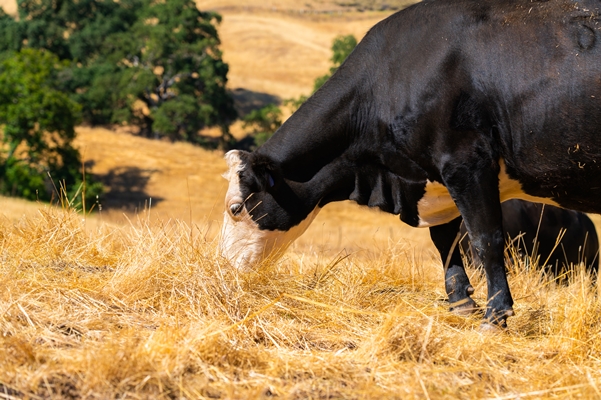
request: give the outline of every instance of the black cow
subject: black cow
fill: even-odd
[[[542,204],[513,199],[502,203],[502,209],[504,237],[515,249],[521,256],[538,257],[538,265],[545,268],[547,273],[561,280],[566,277],[566,273],[579,263],[583,263],[590,274],[596,276],[599,266],[599,242],[594,224],[587,215],[579,212]],[[461,225],[461,249],[471,262],[478,264],[477,257],[473,257],[471,246],[465,225]]]
[[[600,39],[601,3],[597,0],[425,0],[401,11],[375,25],[336,72],[262,147],[253,153],[234,151],[225,155],[229,165],[225,220],[219,249],[236,267],[249,268],[267,257],[275,257],[308,226],[321,207],[331,202],[349,199],[397,215],[410,226],[430,228],[431,237],[448,267],[445,271],[446,290],[454,310],[475,308],[473,289],[466,274],[455,239],[462,217],[486,273],[488,298],[483,329],[504,325],[514,309],[504,267],[501,200],[520,198],[593,213],[601,213],[601,43]]]

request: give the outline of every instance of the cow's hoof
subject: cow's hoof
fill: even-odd
[[[489,333],[500,332],[504,331],[507,327],[507,318],[515,315],[514,311],[511,308],[499,314],[491,316],[490,315],[485,317],[485,321],[483,321],[480,328],[481,332],[485,332]]]
[[[505,323],[505,326],[499,326],[498,324],[492,323],[485,321],[487,322],[482,322],[479,329],[481,333],[486,334],[497,334],[502,333],[505,331],[506,325]]]
[[[450,311],[457,315],[464,316],[468,316],[476,313],[481,312],[481,310],[473,299],[468,297],[461,300],[451,304]]]
[[[474,286],[469,285],[466,290],[468,296],[470,296],[474,294],[475,290],[473,287]]]

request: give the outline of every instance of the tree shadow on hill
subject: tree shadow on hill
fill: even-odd
[[[102,175],[96,175],[95,178],[103,184],[106,191],[102,196],[101,203],[103,209],[116,209],[128,212],[138,212],[160,203],[164,199],[160,197],[152,197],[146,191],[146,187],[153,173],[159,171],[154,169],[144,169],[129,166],[127,167],[118,167],[113,169],[106,174]]]
[[[283,103],[280,97],[266,93],[252,91],[242,88],[237,88],[229,92],[234,101],[234,107],[238,113],[238,117],[242,119],[251,112],[262,108],[268,105],[273,104],[279,106]],[[255,139],[253,135],[249,134],[244,137],[236,141],[231,148],[250,151],[255,147]]]
[[[260,109],[270,104],[281,105],[282,101],[280,97],[266,93],[252,91],[242,88],[237,88],[229,92],[234,101],[234,107],[238,113],[238,117],[242,118],[252,111]]]

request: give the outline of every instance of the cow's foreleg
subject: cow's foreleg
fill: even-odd
[[[475,292],[465,271],[459,248],[459,230],[462,219],[463,218],[459,217],[448,223],[430,228],[430,235],[433,242],[439,251],[444,269],[445,287],[448,297],[451,311],[461,315],[470,314],[478,310],[478,306],[470,296]]]
[[[504,263],[504,240],[502,226],[502,219],[498,181],[498,172],[494,167],[494,163],[484,162],[476,162],[472,164],[468,162],[455,168],[449,168],[444,175],[445,183],[459,209],[471,239],[472,245],[483,264],[487,279],[488,297],[485,318],[488,322],[501,327],[506,326],[506,319],[513,314],[513,303],[508,284]]]

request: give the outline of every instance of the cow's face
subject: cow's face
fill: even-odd
[[[233,150],[224,155],[230,169],[223,175],[230,182],[225,200],[224,220],[219,247],[221,254],[239,269],[247,270],[259,264],[267,258],[274,259],[280,256],[288,246],[306,230],[320,209],[308,207],[299,196],[284,179],[277,167],[266,158],[255,154],[242,151]]]

